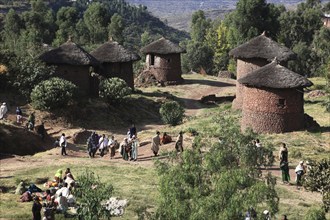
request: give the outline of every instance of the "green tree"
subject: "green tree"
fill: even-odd
[[[11,84],[17,91],[19,93],[25,97],[26,99],[30,99],[30,94],[33,88],[39,83],[50,78],[53,74],[55,69],[54,67],[47,66],[39,60],[28,57],[16,57],[10,61],[8,66],[9,72],[9,79]]]
[[[230,119],[218,118],[219,126],[219,132],[222,134],[221,141],[216,143],[204,142],[200,136],[196,137],[193,144],[193,149],[187,149],[179,156],[172,158],[168,161],[157,161],[157,169],[159,177],[160,186],[159,187],[160,195],[158,208],[155,217],[158,219],[239,219],[243,218],[242,214],[252,206],[259,213],[266,209],[270,210],[274,215],[278,210],[279,200],[274,187],[275,181],[270,175],[260,178],[260,173],[257,168],[259,163],[254,159],[258,149],[250,142],[255,136],[251,133],[242,134],[238,125]],[[209,146],[207,151],[202,154],[201,149],[206,147]]]
[[[111,18],[111,22],[109,26],[109,36],[111,37],[120,44],[122,44],[124,41],[123,33],[124,27],[124,23],[123,19],[119,14],[115,13]]]
[[[231,45],[238,45],[260,34],[265,31],[274,39],[276,39],[277,34],[279,27],[279,23],[277,18],[283,9],[283,7],[277,7],[272,4],[267,4],[266,0],[239,0],[236,5],[236,9],[226,17],[224,21],[226,25],[229,29],[230,40]]]
[[[161,105],[161,107],[159,111],[162,119],[164,123],[174,125],[181,123],[184,115],[185,110],[184,109],[178,102],[174,101],[169,101],[171,102],[167,102]]]
[[[323,204],[325,210],[327,213],[330,209],[330,159],[324,159],[318,162],[312,163],[307,173],[305,178],[304,185],[307,189],[312,191],[313,192],[320,192],[322,196]]]
[[[23,27],[21,19],[19,15],[12,9],[10,9],[8,13],[6,15],[4,21],[4,28],[2,32],[2,34],[4,41],[5,47],[12,51],[15,51],[17,47],[17,42],[20,35],[20,33]]]
[[[101,81],[100,86],[100,97],[105,99],[109,104],[121,102],[125,96],[127,96],[131,94],[131,88],[127,86],[126,82],[119,78],[116,77],[107,79]]]
[[[37,109],[44,110],[51,110],[60,109],[65,107],[71,102],[75,99],[78,90],[77,86],[70,82],[66,80],[59,78],[55,77],[48,80],[43,81],[34,87],[31,93],[31,102],[33,106]]]
[[[313,41],[311,46],[316,55],[318,59],[316,60],[319,61],[315,63],[317,75],[320,76],[324,76],[327,72],[328,71],[327,66],[327,61],[329,60],[330,54],[330,29],[326,28],[327,27],[322,27],[319,31],[315,33]]]
[[[205,38],[208,28],[210,28],[211,22],[208,18],[207,20],[203,11],[200,10],[194,13],[193,12],[191,23],[191,37],[194,42],[204,42]]]
[[[203,43],[198,42],[190,41],[187,46],[186,50],[187,52],[184,56],[184,61],[188,67],[188,71],[191,70],[198,72],[203,68],[207,73],[211,73],[213,68],[213,59],[214,51],[207,45]]]
[[[326,216],[324,210],[317,208],[310,208],[304,218],[304,220],[326,220]]]
[[[100,180],[93,172],[87,170],[77,178],[79,181],[79,186],[75,190],[75,195],[77,199],[78,207],[77,211],[78,215],[78,219],[90,220],[103,219],[110,219],[110,211],[106,209],[104,205],[102,205],[103,202],[110,198],[113,192],[113,187],[111,184],[102,182]]]
[[[61,7],[57,13],[56,16],[56,23],[59,29],[57,30],[56,35],[56,40],[55,45],[59,45],[63,43],[68,40],[69,36],[75,36],[76,34],[76,23],[78,22],[79,18],[77,9],[73,7]]]
[[[150,43],[151,43],[150,33],[148,31],[144,31],[141,35],[141,46],[145,46]]]
[[[84,23],[85,23],[91,37],[91,41],[94,43],[103,43],[107,38],[107,28],[109,21],[109,14],[108,14],[104,4],[97,2],[92,2],[88,7],[84,14]]]

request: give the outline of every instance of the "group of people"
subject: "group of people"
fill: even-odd
[[[44,216],[43,220],[54,220],[55,212],[60,213],[66,214],[68,207],[75,205],[75,199],[72,194],[72,190],[77,186],[76,181],[71,172],[70,168],[67,168],[64,173],[64,176],[62,169],[57,170],[55,174],[54,179],[44,184],[47,189],[43,192],[41,189],[34,184],[32,184],[27,188],[25,187],[25,183],[22,181],[18,186],[15,193],[21,195],[19,202],[28,202],[33,201],[32,210],[33,220],[41,220],[41,209],[43,212]]]
[[[88,154],[90,158],[94,158],[97,151],[98,149],[100,153],[101,158],[102,157],[109,151],[110,153],[110,159],[111,159],[115,156],[115,152],[118,145],[118,143],[115,139],[114,136],[107,136],[104,134],[100,136],[95,132],[93,132],[87,140],[87,148]]]
[[[166,144],[172,142],[172,138],[165,132],[164,132],[162,137],[160,137],[160,133],[161,132],[157,131],[155,136],[152,139],[152,144],[151,149],[154,155],[154,156],[158,156],[158,154],[160,147],[161,144]],[[177,152],[183,152],[183,133],[184,132],[180,131],[175,143],[175,148]]]

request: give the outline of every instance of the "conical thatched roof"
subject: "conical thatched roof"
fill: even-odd
[[[59,64],[80,65],[90,65],[97,64],[98,62],[94,57],[84,50],[84,49],[73,42],[70,40],[63,44],[59,47],[48,51],[40,55],[39,58],[40,59],[46,63],[51,64]]]
[[[279,65],[277,61],[272,62],[252,72],[238,80],[238,82],[247,86],[259,87],[276,88],[278,89],[291,88],[308,87],[314,84],[306,78],[280,65]]]
[[[247,42],[233,49],[229,52],[229,55],[234,57],[237,58],[261,58],[265,59],[269,61],[273,60],[276,57],[279,62],[284,61],[291,60],[296,58],[296,54],[286,47],[281,45],[269,38],[263,33],[263,34],[254,38],[253,38]]]
[[[170,41],[162,37],[162,38],[153,42],[148,45],[147,45],[140,50],[142,53],[149,54],[168,54],[185,53],[186,51],[177,44]]]
[[[95,50],[91,52],[91,55],[95,57],[99,62],[104,63],[105,63],[126,62],[140,60],[140,56],[137,54],[129,50],[124,48],[123,46],[116,42],[112,41],[108,41],[99,47]]]

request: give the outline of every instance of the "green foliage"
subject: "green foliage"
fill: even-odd
[[[304,184],[305,187],[313,192],[320,192],[322,195],[323,205],[326,212],[330,211],[330,159],[323,159],[322,161],[313,163],[309,168],[308,172],[307,172]]]
[[[70,82],[66,80],[54,77],[48,80],[46,80],[38,84],[33,90],[31,94],[31,102],[34,107],[41,110],[50,110],[59,109],[65,107],[69,103],[73,101],[77,92],[77,86]]]
[[[221,142],[215,142],[211,143],[203,141],[199,135],[195,138],[192,150],[188,149],[183,152],[179,157],[174,157],[167,161],[157,161],[157,168],[160,179],[160,184],[159,189],[160,193],[159,204],[155,217],[159,219],[243,219],[242,214],[251,207],[255,208],[259,214],[265,209],[270,210],[274,215],[278,210],[278,198],[274,188],[275,180],[269,175],[265,176],[263,182],[260,178],[260,174],[257,168],[258,164],[255,158],[256,149],[252,145],[251,141],[254,137],[253,133],[241,134],[239,126],[230,119],[218,118],[219,122],[219,131],[216,132],[221,134]],[[206,147],[209,149],[204,152],[200,151]]]
[[[101,203],[110,198],[113,192],[113,186],[110,184],[101,182],[99,178],[92,172],[87,169],[82,175],[78,177],[79,181],[79,187],[76,188],[74,192],[77,199],[78,207],[77,213],[79,219],[89,220],[104,219],[110,219],[110,213]]]
[[[111,18],[111,22],[109,26],[109,36],[110,36],[116,41],[121,44],[122,44],[124,40],[123,35],[124,26],[123,19],[119,14],[115,13]]]
[[[181,123],[184,115],[184,109],[178,102],[174,101],[170,101],[161,105],[160,112],[159,110],[162,119],[164,123],[174,125]]]
[[[100,97],[105,99],[109,104],[113,103],[117,103],[122,101],[124,97],[130,95],[131,93],[131,88],[129,88],[124,80],[114,77],[116,78],[111,78],[101,81],[100,86]]]
[[[191,37],[194,42],[204,42],[205,38],[208,28],[210,28],[211,22],[210,20],[207,20],[203,11],[200,10],[192,14],[191,29]]]
[[[8,70],[9,68],[9,79],[12,85],[17,91],[19,93],[28,99],[33,88],[39,83],[49,78],[53,75],[54,71],[54,67],[47,66],[43,63],[36,59],[33,59],[29,57],[14,57],[9,63]]]
[[[22,23],[21,19],[17,13],[12,9],[10,9],[8,13],[6,15],[4,21],[4,28],[2,32],[2,35],[4,39],[4,42],[7,48],[13,51],[15,51],[17,46],[18,40],[22,27]]]
[[[60,8],[56,15],[56,24],[58,25],[58,29],[56,33],[56,39],[54,45],[59,45],[63,43],[68,40],[69,36],[75,36],[74,40],[76,38],[75,33],[76,35],[76,25],[74,24],[77,24],[79,19],[79,15],[77,9],[73,7],[63,7],[61,8]]]
[[[326,220],[326,216],[324,210],[317,208],[311,208],[311,210],[310,208],[304,218],[304,220]]]

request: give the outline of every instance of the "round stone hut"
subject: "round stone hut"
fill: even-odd
[[[146,70],[155,76],[156,80],[160,82],[164,82],[170,84],[174,84],[183,82],[181,66],[181,53],[185,53],[186,51],[178,45],[164,38],[160,38],[159,40],[155,41],[144,47],[141,50],[142,53],[146,54]]]
[[[296,55],[288,48],[279,44],[266,36],[265,33],[260,35],[237,47],[233,49],[228,54],[236,59],[237,59],[237,80],[247,75],[253,71],[271,62],[276,57],[279,62],[285,67],[288,60],[295,59]],[[238,109],[242,109],[244,88],[239,82],[236,82],[236,97],[233,103],[233,108]]]
[[[96,72],[107,78],[117,77],[123,79],[127,84],[129,86],[134,90],[134,85],[133,62],[139,60],[140,60],[140,56],[133,52],[125,48],[117,42],[110,40],[99,47],[95,50],[91,52],[91,55],[95,57],[99,61],[100,65]]]
[[[82,93],[87,94],[95,94],[95,89],[92,85],[93,78],[91,74],[91,67],[98,65],[98,61],[91,55],[78,45],[70,40],[63,44],[59,47],[48,51],[40,55],[39,59],[49,65],[56,65],[55,76],[62,78],[71,82],[78,86]]]
[[[244,99],[242,112],[243,116],[241,122],[241,127],[243,131],[249,127],[254,131],[258,133],[279,133],[299,130],[304,128],[304,109],[303,88],[313,85],[310,81],[304,77],[280,65],[277,61],[273,61],[272,63],[260,68],[241,78],[237,81],[245,86],[244,93]]]

